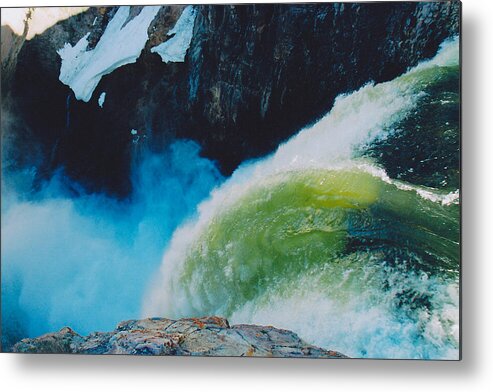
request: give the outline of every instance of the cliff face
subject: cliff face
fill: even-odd
[[[354,90],[371,80],[379,82],[391,79],[423,59],[431,57],[445,38],[458,34],[460,6],[458,2],[402,3],[232,5],[199,5],[192,41],[184,63],[165,63],[148,49],[163,41],[181,13],[183,6],[163,6],[149,28],[149,41],[137,62],[120,68],[103,78],[88,103],[77,101],[70,89],[59,81],[60,59],[56,52],[66,41],[73,45],[90,30],[90,45],[95,45],[115,12],[115,7],[92,8],[56,25],[25,43],[17,56],[17,63],[8,90],[2,89],[2,96],[13,102],[11,110],[24,121],[22,132],[29,133],[30,146],[23,145],[19,158],[35,145],[42,151],[42,163],[38,163],[38,177],[43,178],[59,167],[64,167],[68,175],[80,182],[91,191],[105,191],[123,196],[130,192],[129,172],[132,160],[143,148],[159,149],[175,138],[191,138],[199,141],[206,156],[217,161],[224,174],[230,174],[242,161],[269,153],[282,141],[329,110],[338,94]],[[107,92],[104,107],[100,108],[97,101],[102,92]],[[144,137],[136,141],[129,131],[136,128]],[[132,15],[138,14],[140,7],[132,7]]]
[[[59,332],[47,334],[35,339],[25,339],[14,346],[14,352],[29,353],[109,354],[154,355],[232,356],[347,358],[343,355],[334,351],[329,351],[309,345],[299,338],[295,333],[270,326],[242,325],[230,326],[227,320],[219,317],[205,317],[201,318],[173,320],[158,318],[126,321],[119,324],[113,332],[97,332],[85,337],[79,335],[68,327],[62,328]]]
[[[156,110],[156,100],[165,106],[167,101],[176,102],[174,89],[167,88],[173,81],[184,77],[176,77],[177,69],[184,68],[182,64],[164,65],[158,56],[150,53],[149,48],[160,42],[179,17],[183,6],[163,6],[149,28],[149,39],[143,52],[137,63],[125,66],[104,77],[88,103],[77,100],[69,87],[61,83],[59,79],[61,60],[57,52],[66,43],[74,45],[89,31],[89,50],[95,47],[118,7],[91,7],[86,11],[56,24],[42,33],[25,42],[15,58],[16,66],[12,73],[2,73],[2,111],[16,120],[6,128],[3,137],[9,138],[9,149],[17,152],[7,154],[12,158],[3,167],[29,165],[34,162],[26,162],[25,156],[34,156],[38,181],[47,178],[58,168],[63,167],[68,175],[78,181],[90,191],[102,191],[125,196],[130,190],[129,172],[133,154],[138,150],[129,131],[133,128],[151,130],[151,125],[145,121],[156,112],[166,115],[167,110]],[[107,91],[107,98],[103,109],[98,106],[98,98],[103,91]],[[131,7],[130,17],[135,17],[142,7]],[[166,124],[173,124],[172,118],[168,118]]]
[[[347,4],[341,3],[290,5],[212,6],[202,8],[196,23],[196,32],[189,55],[189,101],[194,118],[203,125],[200,135],[207,152],[214,157],[223,155],[223,168],[229,173],[245,158],[264,154],[271,151],[282,141],[329,110],[337,95],[357,89],[369,81],[381,82],[392,79],[425,58],[432,57],[444,39],[458,32],[459,3],[414,3],[394,4],[376,3],[363,3]]]

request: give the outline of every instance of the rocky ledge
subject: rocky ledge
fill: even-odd
[[[163,318],[150,318],[142,320],[133,320],[121,322],[113,332],[95,332],[87,336],[81,336],[68,327],[62,328],[59,332],[49,333],[35,339],[24,339],[15,345],[13,351],[20,353],[50,353],[160,355],[210,356],[291,357],[334,358],[348,358],[344,355],[334,351],[326,350],[308,344],[302,340],[293,332],[268,326],[247,325],[243,324],[230,326],[226,319],[217,317],[205,317],[174,320]]]

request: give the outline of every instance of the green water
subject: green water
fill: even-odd
[[[319,170],[284,174],[259,187],[237,202],[235,207],[214,219],[206,231],[194,244],[188,256],[179,280],[183,287],[193,288],[193,304],[201,303],[195,310],[200,313],[216,313],[220,304],[220,311],[229,316],[245,304],[277,286],[281,293],[301,275],[328,265],[334,265],[342,272],[348,269],[345,264],[351,254],[363,251],[387,265],[387,260],[397,260],[399,255],[416,254],[416,261],[405,268],[413,271],[439,272],[456,278],[459,253],[458,205],[445,206],[422,198],[416,192],[402,190],[360,170],[325,171]]]
[[[458,40],[444,44],[437,56],[388,83],[366,85],[356,92],[338,97],[331,112],[310,128],[305,129],[281,146],[273,155],[239,170],[199,207],[199,216],[176,232],[164,256],[162,274],[147,302],[147,314],[165,313],[180,316],[221,315],[236,323],[266,324],[293,330],[310,343],[337,350],[354,357],[451,359],[458,358],[459,341],[460,212],[459,199],[459,71]]]

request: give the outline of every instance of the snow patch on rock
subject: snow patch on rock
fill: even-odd
[[[170,62],[184,62],[186,54],[191,42],[196,14],[196,9],[192,6],[187,6],[183,11],[175,26],[167,34],[167,36],[173,36],[168,40],[152,48],[151,52],[159,54],[163,62],[167,63]]]
[[[158,12],[161,6],[145,6],[139,14],[126,24],[130,11],[130,6],[121,6],[107,26],[105,31],[94,49],[87,51],[89,32],[73,46],[67,43],[57,51],[62,60],[59,79],[73,90],[77,99],[88,102],[102,77],[110,73],[123,65],[136,62],[148,39],[147,29]]]
[[[107,92],[102,92],[98,100],[98,105],[102,108],[105,101],[106,93]]]

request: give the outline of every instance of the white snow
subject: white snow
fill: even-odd
[[[106,93],[107,92],[102,92],[98,100],[98,105],[102,108],[105,101]]]
[[[161,6],[145,6],[139,14],[123,26],[129,17],[130,6],[121,6],[106,27],[105,31],[94,49],[87,51],[89,31],[73,48],[68,42],[62,48],[57,51],[62,60],[59,79],[73,90],[77,99],[88,102],[102,77],[110,73],[123,65],[136,62],[148,39],[147,29],[159,10]]]
[[[190,45],[193,34],[193,30],[196,14],[196,9],[192,6],[187,6],[183,11],[175,26],[167,34],[167,36],[175,35],[168,40],[152,48],[151,52],[159,54],[163,62],[167,63],[170,62],[184,62],[186,53]]]

